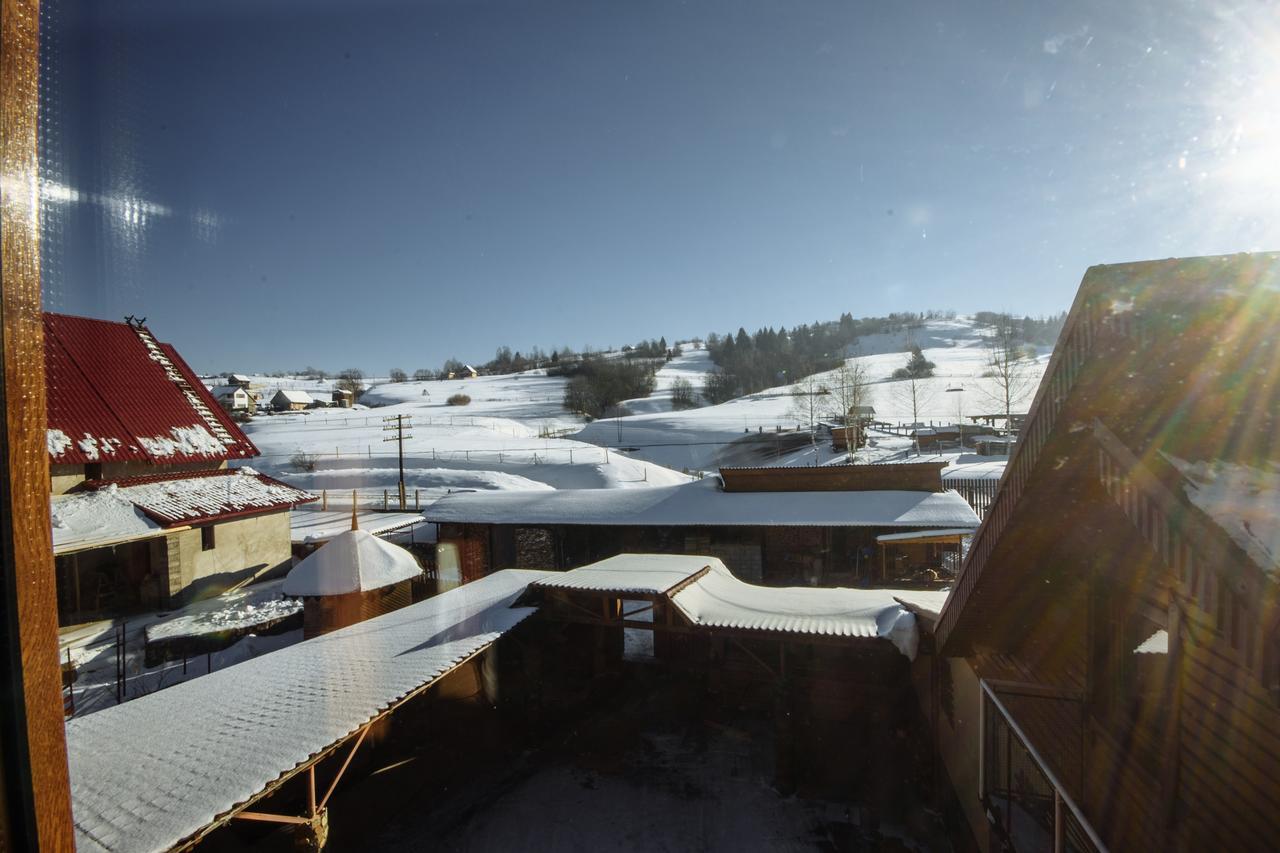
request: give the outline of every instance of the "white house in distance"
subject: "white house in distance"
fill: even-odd
[[[211,393],[216,401],[228,412],[247,411],[252,412],[256,407],[256,400],[244,385],[221,385],[210,388]]]
[[[303,410],[315,404],[314,399],[305,391],[281,388],[277,391],[271,402],[272,409],[276,411],[292,411]]]
[[[291,565],[289,509],[316,497],[246,468],[230,469],[227,462],[259,456],[259,451],[170,345],[158,342],[146,327],[47,313],[44,318],[47,389],[47,449],[50,458],[51,520],[61,625],[153,607],[173,606],[270,575]]]

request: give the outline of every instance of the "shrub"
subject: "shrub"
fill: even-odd
[[[461,393],[457,393],[451,396],[446,400],[448,406],[463,406],[467,405],[472,401],[469,395]]]
[[[319,459],[318,454],[309,453],[300,449],[290,458],[291,465],[297,470],[303,472],[314,472]]]

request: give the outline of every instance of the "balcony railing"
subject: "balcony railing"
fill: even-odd
[[[979,767],[979,785],[988,820],[1005,850],[1028,853],[1106,853],[1107,849],[1066,790],[988,683],[982,681],[981,729],[983,738]]]

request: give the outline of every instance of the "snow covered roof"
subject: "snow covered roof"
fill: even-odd
[[[278,390],[275,396],[277,398],[282,398],[291,403],[298,404],[310,404],[315,401],[307,392],[299,390],[282,388]]]
[[[933,529],[891,534],[884,534],[876,536],[876,542],[881,543],[904,542],[921,541],[927,539],[973,535],[973,528],[954,528],[952,529]]]
[[[58,555],[163,535],[164,530],[141,511],[113,485],[98,491],[60,495],[51,497],[51,517],[54,553]]]
[[[525,619],[534,609],[510,607],[531,581],[544,577],[545,573],[506,569],[427,600],[68,722],[66,732],[77,850],[147,853],[169,849],[260,794],[265,787],[318,753],[348,737],[378,715],[439,678]]]
[[[570,571],[550,576],[536,583],[536,587],[591,592],[604,592],[633,595],[660,596],[706,572],[714,558],[676,555],[622,554]]]
[[[716,558],[702,558],[708,562],[708,572],[678,592],[672,600],[675,606],[696,626],[715,628],[854,638],[885,638],[905,655],[914,660],[918,642],[915,617],[894,598],[902,591],[882,589],[819,588],[811,587],[776,588],[752,585],[737,578]]]
[[[47,399],[47,447],[52,463],[80,465],[108,461],[140,461],[156,464],[248,458],[259,455],[256,447],[219,405],[172,346],[157,342],[148,330],[126,324],[48,313],[44,314]]]
[[[375,590],[417,577],[423,573],[415,558],[404,548],[381,539],[367,531],[357,529],[347,531],[329,541],[292,568],[285,579],[283,590],[285,594],[295,596],[327,596]]]
[[[1190,462],[1168,454],[1162,454],[1163,458],[1183,476],[1183,496],[1211,519],[1259,566],[1270,573],[1280,576],[1280,464],[1272,463],[1269,469],[1259,468],[1217,460]]]
[[[679,555],[624,554],[560,574],[552,573],[530,586],[534,588],[561,589],[618,596],[635,595],[665,596],[694,626],[703,628],[851,638],[885,638],[904,654],[914,659],[919,639],[913,615],[895,598],[916,593],[902,590],[798,587],[788,588],[757,586],[736,578],[719,559],[707,556]]]
[[[349,510],[322,510],[312,506],[297,508],[290,514],[291,542],[298,544],[309,544],[325,542],[351,529],[351,514]],[[408,528],[428,524],[421,514],[415,513],[383,512],[371,510],[358,510],[358,528],[377,536]],[[420,536],[417,541],[429,541]]]
[[[237,394],[243,394],[248,395],[247,391],[243,386],[237,385],[221,385],[210,388],[210,391],[216,399],[219,399]]]
[[[539,525],[694,526],[811,526],[976,528],[980,522],[975,512],[957,492],[875,491],[765,492],[724,492],[715,477],[673,486],[631,489],[478,492],[446,495],[422,513],[431,522]]]
[[[316,500],[315,496],[258,473],[249,467],[155,475],[111,481],[89,481],[83,487],[90,492],[113,490],[115,495],[128,502],[163,527],[211,521],[281,509]]]

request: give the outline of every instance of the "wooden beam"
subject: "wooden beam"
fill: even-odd
[[[295,825],[306,825],[310,823],[309,819],[295,816],[251,811],[242,811],[232,816],[238,819],[277,823]]]
[[[0,451],[5,471],[0,478],[0,642],[4,658],[0,671],[0,764],[6,806],[0,830],[0,849],[72,850],[74,843],[63,719],[57,628],[57,599],[49,520],[49,465],[46,444],[46,390],[40,274],[37,124],[39,97],[39,0],[1,0],[0,5],[0,213],[0,330],[3,352],[0,394],[5,422]]]
[[[371,728],[372,722],[361,729],[359,736],[349,752],[319,804],[319,811],[324,809],[353,758]],[[312,778],[312,799],[313,805],[312,812],[313,816],[317,810],[314,806],[314,772]]]

